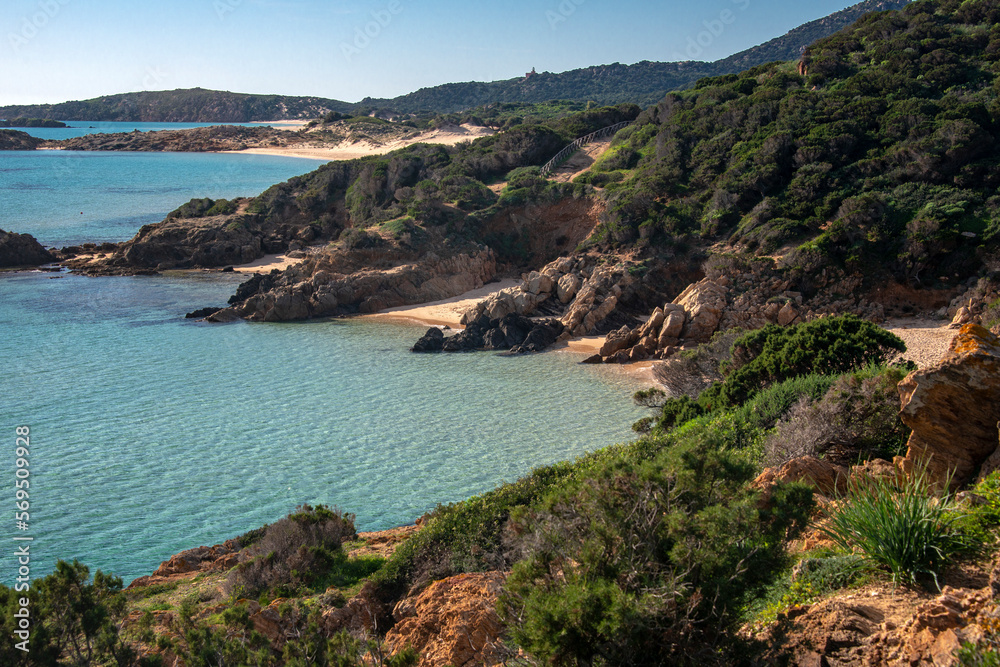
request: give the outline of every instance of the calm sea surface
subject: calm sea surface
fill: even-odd
[[[579,366],[579,356],[561,352],[506,359],[489,353],[423,356],[406,351],[423,329],[401,324],[356,320],[279,324],[208,325],[182,319],[190,309],[225,302],[239,280],[219,274],[94,279],[64,274],[0,273],[0,446],[6,449],[0,469],[13,506],[15,426],[31,426],[30,531],[17,531],[12,510],[0,536],[32,535],[32,576],[47,574],[58,558],[78,560],[132,580],[182,549],[218,542],[284,516],[299,503],[328,503],[356,513],[359,529],[380,529],[408,523],[437,504],[459,500],[525,474],[533,468],[629,438],[631,422],[643,415],[628,398],[634,387],[612,369]],[[45,245],[124,239],[193,196],[228,197],[258,193],[271,184],[315,167],[308,161],[236,155],[58,153],[0,153],[0,228],[35,234]],[[12,548],[0,549],[0,582],[11,584],[17,571]]]

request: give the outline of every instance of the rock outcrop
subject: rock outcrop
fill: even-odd
[[[37,266],[54,261],[55,257],[38,243],[36,239],[28,234],[21,234],[0,230],[0,268],[27,267]]]
[[[241,546],[237,540],[228,540],[222,544],[211,546],[202,546],[180,552],[161,564],[152,575],[140,577],[134,580],[127,588],[131,589],[161,583],[190,578],[200,573],[226,571],[237,565]]]
[[[443,350],[444,334],[440,328],[436,327],[431,327],[411,348],[412,352],[424,353],[429,352],[438,352]]]
[[[273,271],[268,276],[256,275],[242,285],[230,301],[231,307],[209,317],[208,321],[229,321],[240,318],[252,321],[287,321],[359,313],[373,313],[388,308],[445,299],[478,288],[495,278],[496,261],[492,251],[481,247],[471,247],[442,258],[432,250],[416,257],[401,250],[388,249],[380,252],[333,249],[310,255],[304,261],[281,272]],[[365,264],[388,263],[401,262],[386,269],[366,268]]]
[[[0,132],[0,150],[34,150],[39,146],[46,142],[42,139],[38,138],[19,130],[2,129]]]
[[[959,664],[955,652],[966,642],[975,643],[983,638],[983,631],[978,622],[984,611],[990,606],[994,592],[991,587],[978,590],[960,589],[945,586],[937,597],[920,605],[909,619],[897,628],[886,628],[872,636],[867,642],[870,646],[865,659],[865,665],[887,665],[893,667],[940,667]]]
[[[601,359],[605,362],[624,363],[652,358],[661,359],[669,357],[681,346],[707,342],[719,327],[722,316],[727,304],[728,288],[718,281],[707,278],[690,285],[673,301],[655,309],[642,325],[632,328],[625,326],[609,334],[599,352]]]
[[[534,320],[514,313],[509,313],[498,319],[483,313],[467,324],[465,329],[453,336],[441,340],[441,349],[446,352],[474,351],[478,350],[509,351],[513,353],[539,352],[554,344],[563,331],[562,322],[551,318]],[[436,336],[431,329],[414,347],[412,351],[437,351],[418,349],[416,347],[433,346],[437,344],[434,340]]]
[[[778,468],[767,468],[753,481],[752,486],[765,492],[778,482],[802,482],[810,484],[815,487],[816,491],[827,498],[834,498],[846,492],[851,472],[846,468],[812,456],[802,456],[789,461]]]
[[[951,485],[955,487],[970,481],[979,468],[997,452],[1000,415],[1000,338],[978,325],[966,323],[952,342],[948,354],[938,363],[928,368],[912,372],[899,385],[902,408],[900,418],[912,430],[903,467],[907,472],[926,463],[930,475],[939,482],[951,475]]]
[[[811,604],[795,606],[779,614],[777,622],[758,637],[769,646],[763,657],[767,664],[885,667],[949,667],[959,664],[955,652],[965,642],[975,644],[985,637],[983,626],[996,625],[993,587],[977,589],[945,586],[938,595],[931,597],[916,591],[871,589],[838,596]]]
[[[393,616],[396,623],[386,636],[386,642],[394,652],[410,645],[421,654],[419,667],[466,667],[501,664],[502,656],[497,647],[503,627],[495,609],[505,575],[497,572],[458,575],[435,582],[415,596],[404,598],[394,607]]]

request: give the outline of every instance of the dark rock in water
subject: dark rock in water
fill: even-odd
[[[266,292],[274,287],[277,277],[280,273],[277,269],[273,269],[269,274],[254,273],[250,278],[239,285],[234,295],[229,298],[228,302],[231,306],[239,303],[257,294]]]
[[[588,364],[599,364],[603,363],[603,357],[599,354],[594,354],[581,361],[581,363]]]
[[[457,335],[443,339],[442,349],[447,352],[482,350],[501,351],[509,350],[514,353],[535,352],[543,350],[554,343],[563,330],[563,324],[556,319],[535,321],[518,314],[509,314],[500,319],[492,319],[482,313]]]
[[[232,273],[236,271],[235,270],[233,266],[227,266],[222,269],[222,272],[228,273]]]
[[[42,247],[35,238],[28,234],[19,234],[0,230],[0,268],[21,267],[32,267],[54,261],[54,256]]]
[[[196,310],[185,315],[185,319],[201,319],[206,318],[218,312],[222,308],[216,307],[207,307]]]
[[[562,322],[556,319],[551,319],[537,322],[524,339],[520,345],[514,346],[510,350],[515,353],[534,352],[540,352],[555,343],[564,328]]]
[[[438,352],[443,350],[444,336],[442,330],[433,326],[417,341],[411,349],[411,352]]]
[[[238,321],[242,319],[236,311],[235,308],[228,308],[222,309],[206,317],[206,321],[214,323],[229,323]]]

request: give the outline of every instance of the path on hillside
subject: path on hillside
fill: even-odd
[[[554,170],[549,178],[554,181],[561,182],[571,182],[573,178],[589,170],[600,157],[609,149],[613,136],[593,142],[582,147],[565,162]]]

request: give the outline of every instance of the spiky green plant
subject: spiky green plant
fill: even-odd
[[[894,583],[904,582],[914,584],[918,575],[930,575],[938,586],[937,575],[947,563],[948,559],[966,546],[967,536],[954,524],[960,515],[952,495],[946,491],[938,491],[923,468],[902,479],[859,475],[852,478],[847,492],[836,509],[828,512],[828,520],[821,530],[843,548],[860,552],[865,558],[890,570]]]

